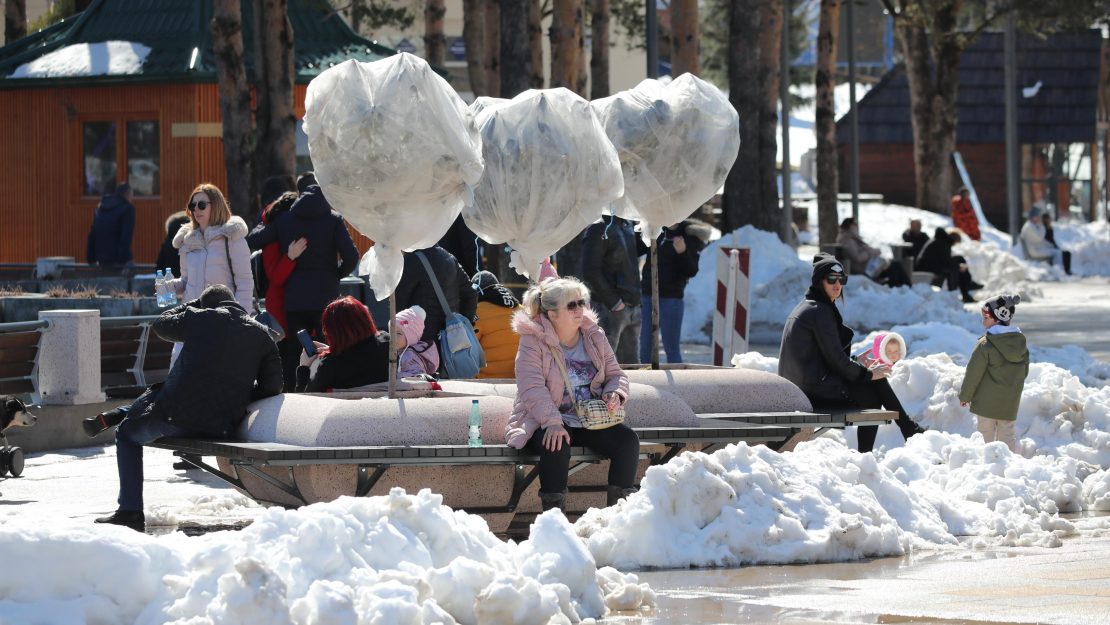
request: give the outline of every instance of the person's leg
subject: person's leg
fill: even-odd
[[[639,363],[638,346],[641,329],[641,313],[643,309],[639,306],[627,306],[623,311],[626,315],[626,320],[618,340],[618,344],[614,349],[619,363]],[[647,323],[650,327],[650,318]]]
[[[885,409],[897,412],[899,416],[897,424],[904,438],[908,440],[912,436],[923,431],[908,415],[887,379],[872,380],[868,384],[874,391],[880,402],[880,406]]]
[[[833,400],[808,396],[815,411],[834,411],[840,409],[856,409],[878,407],[878,400],[872,392],[860,391],[856,393],[850,393],[848,397]],[[857,431],[858,450],[863,453],[872,451],[877,433],[877,426],[858,426]]]
[[[661,339],[668,363],[673,364],[682,363],[681,342],[681,331],[684,313],[684,301],[680,298],[660,298],[660,331]]]
[[[610,345],[616,354],[621,338],[621,334],[628,318],[628,306],[617,312],[606,309],[602,304],[594,302],[594,309],[598,317],[598,323],[603,330]]]
[[[1071,262],[1072,256],[1070,251],[1063,250],[1065,251],[1061,251],[1062,262],[1066,274],[1071,276]]]
[[[652,355],[651,352],[651,324],[649,318],[647,323],[642,322],[640,327],[639,338],[639,362],[646,363],[650,363]],[[651,307],[651,297],[648,295],[641,295],[641,310],[645,311],[649,311]]]
[[[977,430],[983,437],[985,443],[996,441],[996,430],[995,426],[996,420],[981,416],[976,415],[977,425]]]
[[[995,422],[995,436],[997,440],[1005,443],[1012,452],[1017,453],[1015,429],[1016,420],[1000,420],[990,419]]]
[[[639,440],[635,432],[628,426],[622,423],[612,427],[596,430],[580,429],[576,428],[572,430],[572,444],[576,446],[585,446],[597,453],[609,458],[608,484],[623,489],[633,489],[638,462],[639,450]]]
[[[282,359],[282,368],[285,392],[291,392],[295,391],[296,372],[302,347],[295,334],[303,329],[307,329],[316,340],[322,340],[320,329],[321,311],[287,311],[287,320],[288,330],[286,338],[279,345],[279,353]]]
[[[570,454],[570,445],[564,444],[559,451],[548,451],[543,444],[544,429],[540,428],[535,432],[526,444],[526,448],[536,453],[541,457],[537,466],[540,484],[540,496],[544,511],[552,506],[562,508],[565,501],[565,496],[568,478]],[[575,428],[568,428],[573,440]]]

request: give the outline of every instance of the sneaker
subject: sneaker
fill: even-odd
[[[145,516],[143,511],[139,510],[132,510],[130,511],[121,509],[108,516],[100,517],[95,519],[96,523],[112,524],[127,527],[140,532],[145,532]]]
[[[91,438],[96,436],[106,430],[119,424],[127,415],[127,411],[126,407],[119,407],[83,420],[82,426],[86,434]]]

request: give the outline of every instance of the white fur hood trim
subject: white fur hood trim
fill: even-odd
[[[173,247],[179,249],[199,249],[207,247],[208,243],[219,237],[225,237],[230,241],[244,238],[248,232],[247,224],[240,216],[232,216],[227,223],[217,226],[211,226],[202,232],[194,229],[192,222],[184,224],[178,231],[173,240]]]

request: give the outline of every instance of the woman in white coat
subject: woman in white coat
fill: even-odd
[[[214,184],[202,183],[193,190],[187,207],[188,223],[181,226],[173,240],[173,246],[179,250],[181,265],[181,277],[170,282],[184,303],[199,298],[205,287],[221,283],[231,289],[238,304],[248,311],[252,310],[253,277],[250,264],[250,253],[245,237],[249,230],[243,218],[232,215],[224,195]],[[173,353],[174,361],[181,346],[176,344]]]

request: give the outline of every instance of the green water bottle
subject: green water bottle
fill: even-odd
[[[479,406],[479,401],[476,399],[472,401],[469,415],[468,426],[468,440],[467,442],[469,447],[480,447],[484,445],[480,434],[481,418]]]

